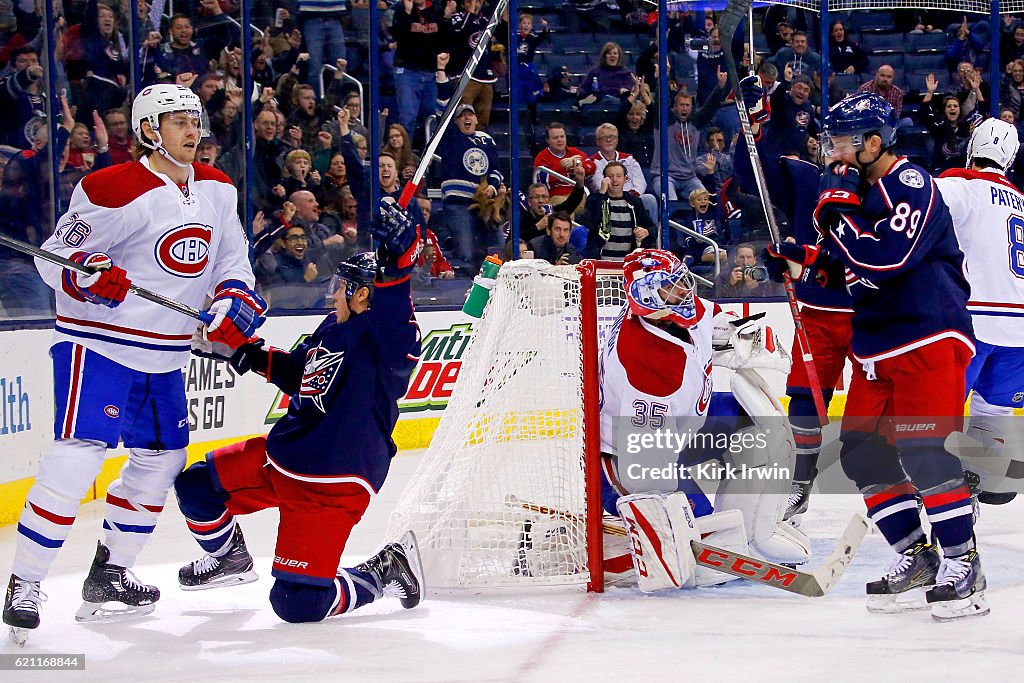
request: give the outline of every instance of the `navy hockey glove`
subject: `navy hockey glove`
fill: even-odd
[[[789,242],[770,244],[764,251],[762,256],[771,277],[774,281],[783,282],[787,273],[795,281],[827,288],[836,289],[845,287],[845,270],[841,263],[833,258],[819,246],[801,245]]]
[[[269,352],[263,349],[264,340],[256,337],[255,340],[241,345],[235,351],[229,360],[229,364],[237,374],[242,375],[254,369],[260,375],[268,376]]]
[[[751,75],[742,79],[739,84],[741,96],[746,107],[750,123],[755,124],[764,124],[770,119],[771,113],[770,99],[759,76]]]
[[[402,277],[410,271],[419,259],[423,246],[419,226],[415,224],[409,212],[403,209],[390,197],[383,197],[379,206],[380,220],[375,222],[371,228],[380,256],[379,260],[385,276],[392,278]]]
[[[132,282],[128,278],[125,270],[114,265],[111,259],[107,254],[100,252],[93,253],[77,252],[70,259],[94,270],[93,274],[87,275],[67,269],[64,270],[63,277],[64,291],[78,300],[114,308],[124,301]]]
[[[840,162],[833,162],[823,173],[820,182],[820,193],[817,205],[813,214],[813,223],[818,232],[824,235],[834,227],[843,213],[855,213],[861,210],[861,200],[859,195],[861,176],[856,168]]]
[[[204,322],[207,322],[207,337],[211,342],[225,344],[233,350],[252,339],[255,331],[265,320],[263,316],[268,306],[266,302],[259,294],[237,281],[230,281],[222,284],[222,288],[217,292],[210,307],[202,314]]]

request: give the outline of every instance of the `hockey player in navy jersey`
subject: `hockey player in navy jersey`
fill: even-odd
[[[132,125],[137,140],[136,161],[109,167],[89,175],[73,190],[69,210],[42,248],[95,269],[89,276],[37,259],[38,272],[56,294],[57,314],[52,347],[55,409],[54,441],[44,458],[19,520],[17,546],[2,617],[19,643],[39,624],[40,585],[69,534],[81,500],[93,486],[109,449],[121,442],[130,452],[117,480],[107,486],[103,525],[105,532],[82,590],[84,604],[76,615],[78,621],[105,621],[153,612],[160,590],[137,580],[129,569],[155,528],[169,488],[185,464],[189,432],[182,368],[187,363],[195,321],[128,293],[132,282],[199,309],[211,295],[209,339],[235,349],[253,335],[267,306],[255,291],[246,237],[236,212],[237,190],[224,174],[208,165],[192,163],[206,126],[202,103],[196,94],[178,84],[146,87],[132,103]]]
[[[825,406],[829,406],[835,387],[842,375],[846,358],[851,355],[852,313],[850,294],[843,288],[825,288],[796,280],[794,287]],[[796,447],[794,479],[784,518],[797,524],[808,507],[811,488],[818,472],[817,466],[822,444],[822,424],[813,399],[806,367],[795,336],[791,356],[795,362],[787,378],[788,412]],[[785,212],[792,233],[788,239],[799,245],[816,245],[822,238],[813,225],[813,215],[818,197],[805,189],[818,186],[822,167],[792,155],[784,155],[775,159],[767,158],[766,164],[777,163],[778,172],[769,173],[766,179],[773,205]],[[772,110],[759,76],[750,76],[739,82],[758,148],[765,159],[761,143],[761,126],[771,120]],[[744,138],[740,137],[736,153],[736,178],[743,187],[757,187]],[[785,268],[774,267],[779,261],[765,257],[765,262],[776,281],[782,282]]]
[[[179,505],[191,532],[207,554],[180,569],[179,582],[184,591],[251,582],[257,579],[236,516],[271,507],[280,508],[280,522],[272,571],[276,580],[270,591],[271,606],[287,622],[314,622],[353,610],[388,594],[397,594],[406,609],[418,605],[423,590],[416,539],[410,534],[356,567],[339,569],[339,561],[351,531],[383,484],[397,447],[390,437],[398,417],[397,401],[404,393],[420,352],[420,335],[412,307],[409,276],[420,252],[420,233],[408,214],[388,199],[381,203],[382,221],[372,227],[378,252],[359,254],[340,264],[330,287],[335,309],[307,339],[291,352],[264,347],[262,339],[242,346],[230,361],[239,374],[253,370],[291,396],[287,413],[265,437],[257,437],[213,451],[181,474],[174,483]]]
[[[971,498],[960,461],[943,447],[946,438],[962,426],[965,371],[974,352],[973,328],[966,309],[969,287],[962,273],[963,257],[957,245],[950,214],[929,173],[894,152],[897,118],[892,106],[876,95],[858,92],[833,106],[826,117],[822,148],[834,160],[823,175],[814,220],[824,238],[822,246],[774,244],[769,251],[785,260],[795,279],[829,285],[845,282],[853,299],[853,354],[856,361],[841,430],[841,464],[863,494],[869,515],[899,556],[882,578],[867,585],[869,610],[886,612],[929,607],[936,621],[987,614],[986,585],[975,543]],[[929,543],[921,524],[918,501],[922,503],[937,545]]]

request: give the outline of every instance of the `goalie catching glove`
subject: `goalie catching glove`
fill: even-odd
[[[795,281],[810,285],[814,285],[832,289],[841,289],[845,287],[845,267],[819,246],[801,245],[789,242],[770,244],[763,252],[762,257],[771,278],[777,282],[784,282],[787,273]]]
[[[395,279],[407,276],[417,262],[423,247],[419,226],[415,224],[409,212],[401,208],[392,197],[382,197],[379,206],[379,221],[374,221],[371,229],[381,268],[385,277]]]
[[[257,293],[249,288],[241,281],[227,281],[221,285],[210,306],[202,315],[203,321],[207,323],[206,339],[215,344],[222,344],[234,350],[252,339],[256,330],[265,320],[263,316],[268,306],[265,300]]]
[[[107,254],[100,252],[93,253],[79,252],[71,257],[71,260],[93,269],[94,273],[87,275],[68,269],[64,270],[63,278],[66,292],[73,297],[83,301],[114,308],[123,302],[132,284],[125,270],[114,265],[111,259]]]

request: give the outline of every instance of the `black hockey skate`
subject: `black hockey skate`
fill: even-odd
[[[935,547],[922,540],[901,554],[880,580],[867,583],[866,590],[868,596],[867,609],[872,612],[890,613],[926,609],[925,590],[935,584],[941,559]]]
[[[403,608],[408,609],[415,607],[421,602],[425,588],[421,561],[414,532],[408,531],[399,542],[386,545],[380,552],[357,567],[360,571],[369,572],[376,577],[382,589],[382,594],[399,598]]]
[[[791,522],[794,526],[798,526],[803,515],[808,509],[810,494],[813,482],[798,482],[794,481],[791,486],[790,493],[787,500],[787,506],[783,517],[783,521]]]
[[[76,614],[76,622],[99,622],[116,621],[148,615],[154,611],[156,602],[160,599],[160,592],[158,588],[140,583],[131,571],[125,567],[109,564],[110,552],[102,543],[98,543],[95,557],[82,589],[83,604]],[[118,607],[106,607],[105,603],[119,603]]]
[[[26,581],[12,574],[8,585],[5,598],[2,618],[4,623],[10,627],[9,634],[12,641],[20,646],[24,646],[29,633],[38,627],[40,622],[39,613],[40,603],[45,599],[45,595],[40,592],[40,581]]]
[[[253,559],[247,550],[240,526],[236,524],[231,540],[231,545],[225,554],[218,557],[208,554],[179,569],[178,581],[182,590],[199,590],[231,585],[240,585],[256,581],[259,577],[253,568]]]
[[[988,584],[980,565],[980,559],[976,550],[972,549],[966,555],[954,558],[944,558],[939,569],[936,585],[927,592],[926,598],[931,610],[933,619],[937,621],[948,621],[973,616],[982,616],[990,613],[990,607],[983,594]]]

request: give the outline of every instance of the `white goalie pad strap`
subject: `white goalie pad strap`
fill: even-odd
[[[737,510],[726,510],[697,518],[697,527],[700,534],[702,543],[746,555],[750,554],[742,514]],[[721,584],[739,579],[740,577],[724,573],[708,567],[697,565],[692,580],[686,587],[703,587]]]
[[[690,548],[690,541],[700,539],[685,494],[664,495],[655,493],[643,493],[623,497],[618,500],[617,509],[626,527],[638,587],[642,592],[649,593],[666,589],[681,588],[694,573],[695,560]]]
[[[764,325],[762,320],[750,320],[736,328],[731,322],[736,318],[732,314],[720,313],[714,317],[713,340],[715,365],[735,370],[743,368],[776,370],[785,374],[791,372],[792,360],[772,328]]]

